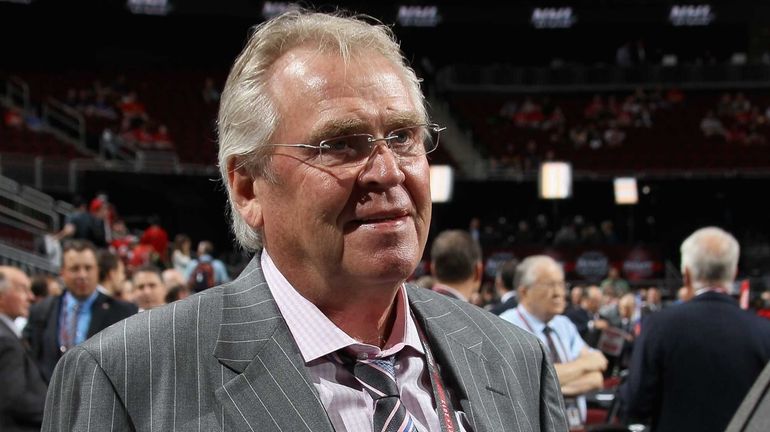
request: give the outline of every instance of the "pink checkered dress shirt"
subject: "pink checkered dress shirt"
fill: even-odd
[[[393,329],[384,349],[356,341],[331,322],[317,307],[296,291],[275,266],[267,252],[263,251],[261,258],[262,268],[269,288],[299,348],[315,387],[336,431],[370,431],[373,412],[372,399],[345,367],[330,358],[329,354],[346,347],[358,356],[379,357],[400,353],[396,365],[396,377],[400,387],[402,401],[413,417],[420,431],[440,431],[438,416],[434,408],[431,385],[425,361],[424,352],[414,320],[409,311],[406,289],[403,285],[397,295],[397,314]]]

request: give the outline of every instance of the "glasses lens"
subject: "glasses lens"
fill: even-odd
[[[400,156],[407,157],[421,156],[434,150],[437,146],[438,140],[439,128],[432,125],[419,125],[406,128],[403,128],[392,131],[388,136],[389,147]]]
[[[370,142],[373,137],[367,134],[353,134],[334,138],[322,141],[320,145],[321,161],[328,166],[341,166],[352,165],[361,162],[368,156],[371,146]]]
[[[401,157],[412,157],[424,155],[431,152],[437,148],[441,128],[437,125],[417,125],[392,131],[383,139],[376,139],[370,134],[355,134],[338,137],[325,140],[320,143],[320,150],[321,160],[324,165],[334,167],[354,166],[363,163],[371,155],[373,147],[380,141],[385,141],[392,152]]]

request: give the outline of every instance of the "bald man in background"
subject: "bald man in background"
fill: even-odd
[[[33,299],[30,279],[18,268],[0,265],[0,432],[24,432],[39,431],[41,426],[47,386],[37,366],[28,355],[13,322],[16,318],[28,316],[29,307]]]

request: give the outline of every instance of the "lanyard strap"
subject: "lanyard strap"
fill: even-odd
[[[551,333],[555,334],[558,341],[561,347],[565,357],[565,361],[571,361],[569,353],[566,348],[561,338],[555,330]],[[516,312],[519,316],[527,328],[532,334],[536,334],[532,327],[526,318],[517,307]],[[561,356],[557,353],[557,358]]]
[[[438,415],[441,429],[442,432],[460,432],[454,414],[454,410],[440,375],[439,370],[421,327],[417,325],[417,321],[412,314],[413,321],[416,325],[421,343],[425,352],[426,362],[428,369],[434,397],[436,404],[436,411]]]

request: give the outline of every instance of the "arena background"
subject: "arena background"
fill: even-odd
[[[770,5],[747,1],[684,3],[634,0],[544,2],[374,2],[302,3],[325,11],[343,8],[371,15],[392,26],[412,64],[423,79],[432,109],[452,121],[433,162],[455,167],[453,200],[435,204],[430,238],[445,228],[466,228],[478,217],[485,256],[493,273],[495,258],[546,250],[563,260],[571,280],[601,280],[610,265],[619,265],[632,283],[662,286],[670,296],[680,284],[677,247],[684,237],[698,227],[714,223],[734,233],[742,243],[741,278],[748,278],[755,293],[765,289],[770,267],[766,206],[770,193],[770,154],[768,118],[736,136],[707,140],[699,124],[724,93],[742,93],[763,116],[770,113]],[[13,131],[4,123],[0,137],[0,172],[3,176],[0,256],[36,269],[49,269],[41,252],[42,236],[59,228],[74,195],[89,199],[103,191],[132,230],[141,232],[155,213],[169,234],[186,233],[195,240],[211,239],[234,271],[244,262],[228,233],[224,195],[216,168],[215,106],[202,104],[201,89],[207,76],[220,88],[251,27],[292,5],[284,2],[176,0],[84,1],[0,0],[0,72],[5,110],[13,105],[38,114],[38,130]],[[124,75],[155,122],[168,126],[176,150],[171,154],[150,151],[105,158],[99,143],[105,122],[71,114],[65,107],[68,90],[87,87],[96,80],[109,83]],[[570,128],[582,122],[582,110],[596,94],[621,100],[638,91],[684,97],[651,114],[651,125],[628,126],[618,147],[578,148],[568,139]],[[538,141],[537,160],[551,152],[572,164],[574,179],[571,198],[549,202],[538,197],[537,169],[508,164],[509,160],[524,160],[528,140]],[[521,106],[527,98],[564,108],[569,113],[564,134],[552,143],[542,128],[516,125],[500,113],[508,101]],[[570,241],[559,244],[554,239],[560,229],[578,217],[577,228],[612,221],[619,241],[615,243]],[[615,205],[612,181],[617,175],[637,178],[640,202],[630,206]],[[545,219],[541,240],[524,242],[517,238],[517,225],[523,219],[533,227]],[[619,60],[619,48],[628,43],[634,54],[628,62]],[[640,59],[637,41],[645,46]]]

